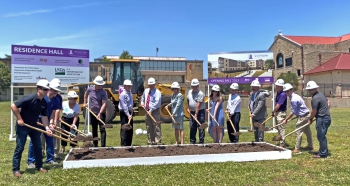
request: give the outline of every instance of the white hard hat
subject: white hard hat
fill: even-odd
[[[253,80],[251,84],[251,86],[260,87],[261,86],[259,81],[257,80]]]
[[[214,85],[212,88],[213,91],[218,91],[219,93],[220,89],[219,85]]]
[[[199,84],[199,80],[195,78],[196,79],[192,79],[191,84],[191,86],[198,86]]]
[[[50,88],[60,92],[61,91],[60,88],[60,84],[56,81],[53,82],[51,81],[49,86]]]
[[[171,88],[179,88],[177,89],[181,88],[178,82],[174,82],[171,84]]]
[[[230,89],[233,89],[238,90],[239,89],[239,85],[236,83],[232,83],[230,87]]]
[[[315,81],[309,81],[307,84],[305,89],[307,90],[312,89],[318,88],[320,86],[317,85]]]
[[[94,81],[94,84],[99,85],[104,85],[105,83],[106,82],[102,80],[104,79],[100,76],[98,76],[94,79],[93,83]]]
[[[127,79],[125,80],[124,81],[123,85],[131,85],[132,86],[133,85],[131,81],[132,80]]]
[[[148,85],[152,85],[156,84],[156,80],[152,77],[151,76],[148,80]]]
[[[50,89],[49,81],[45,79],[42,79],[38,81],[36,85],[44,88]]]
[[[54,82],[58,82],[59,85],[61,85],[61,83],[60,79],[56,78],[52,79],[50,83]]]
[[[280,86],[284,86],[284,84],[285,84],[283,79],[278,79],[275,83],[275,85]]]
[[[77,98],[78,96],[76,92],[74,91],[69,91],[67,95],[67,98]]]
[[[283,91],[287,91],[291,89],[293,89],[293,87],[290,83],[286,83],[283,87]]]

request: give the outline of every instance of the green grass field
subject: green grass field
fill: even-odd
[[[349,122],[348,117],[349,109],[331,108],[332,124],[328,132],[328,142],[331,155],[328,159],[312,159],[310,154],[304,152],[299,155],[293,155],[292,159],[288,160],[265,161],[238,163],[231,162],[221,163],[181,164],[165,165],[103,168],[75,169],[62,170],[62,164],[55,166],[43,165],[51,171],[47,174],[43,174],[27,169],[26,161],[28,144],[23,153],[21,165],[22,177],[18,179],[12,175],[12,157],[15,145],[15,141],[9,141],[10,127],[10,106],[9,102],[0,102],[0,129],[1,133],[0,152],[0,185],[112,185],[350,185],[350,149],[348,145],[350,138]],[[120,126],[116,125],[113,129],[107,129],[107,146],[119,146],[120,142]],[[163,139],[163,143],[168,144],[174,144],[173,130],[170,125],[162,124]],[[146,135],[133,136],[133,145],[147,145],[147,140]],[[249,142],[253,140],[253,133],[242,133],[240,140],[242,142]],[[246,109],[242,109],[242,114],[241,125],[249,125]],[[142,117],[137,117],[134,129],[140,128],[145,129],[145,125],[142,120]],[[286,139],[289,149],[294,149],[295,136],[293,135]],[[318,142],[316,138],[315,123],[312,127],[314,146],[318,150]],[[189,143],[189,128],[188,121],[186,121],[185,134],[186,143]],[[275,144],[271,139],[275,134],[265,134],[265,141]],[[292,131],[295,127],[294,123],[290,122],[287,126],[287,132]],[[207,133],[205,142],[209,143],[213,142]],[[228,142],[228,137],[225,133],[224,142]],[[304,136],[303,147],[307,144]]]

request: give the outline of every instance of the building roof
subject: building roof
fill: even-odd
[[[334,44],[340,42],[345,41],[350,39],[350,34],[348,34],[341,36],[337,37],[333,37],[315,36],[295,36],[285,35],[282,37],[284,37],[300,45],[307,44]]]
[[[304,75],[312,74],[329,71],[336,70],[350,70],[350,53],[343,53],[333,58],[317,67],[311,70],[304,73]]]

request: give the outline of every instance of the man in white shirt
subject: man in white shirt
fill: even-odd
[[[237,134],[237,136],[230,134],[234,132],[234,130],[231,125],[230,120],[231,120],[237,132],[239,132],[239,124],[241,116],[240,109],[241,111],[241,99],[237,92],[239,88],[239,85],[236,83],[232,83],[232,84],[230,87],[230,93],[229,98],[227,102],[227,110],[224,112],[229,113],[230,117],[228,118],[227,119],[227,130],[229,138],[231,143],[236,143],[239,141],[239,137]]]

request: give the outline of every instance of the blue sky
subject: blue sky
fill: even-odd
[[[0,34],[0,57],[10,53],[10,44],[34,45],[54,47],[90,49],[90,61],[103,55],[119,55],[123,50],[127,50],[134,56],[155,56],[156,47],[159,47],[159,56],[185,57],[189,59],[207,60],[208,53],[258,50],[267,50],[280,29],[284,35],[338,36],[350,33],[350,25],[348,19],[350,15],[350,1],[346,0],[331,1],[327,0],[296,0],[292,1],[282,0],[242,0],[238,1],[228,0],[211,1],[207,0],[146,0],[105,0],[95,1],[81,0],[39,1],[1,0],[0,5],[0,21],[1,25]]]

